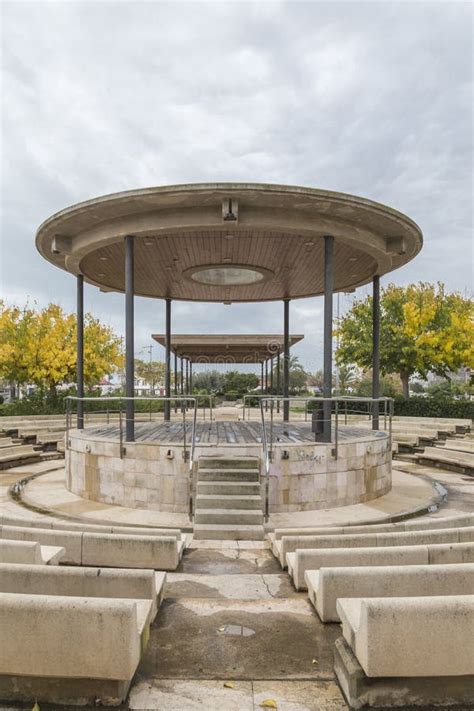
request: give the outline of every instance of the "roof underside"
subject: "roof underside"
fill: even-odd
[[[256,363],[265,361],[283,352],[284,344],[284,339],[283,335],[270,334],[266,335],[171,335],[171,351],[181,358],[185,358],[196,363]],[[163,334],[153,334],[152,338],[165,348],[167,337]],[[289,335],[290,347],[302,340],[304,335]]]
[[[40,253],[54,264],[75,274],[83,274],[87,281],[109,291],[124,291],[124,237],[134,236],[135,268],[135,293],[143,296],[201,301],[259,301],[314,296],[324,292],[324,235],[334,236],[334,291],[347,291],[370,281],[375,274],[382,275],[411,260],[422,247],[422,232],[409,218],[390,208],[358,197],[315,189],[273,185],[224,183],[220,184],[188,185],[143,189],[98,198],[68,208],[46,220],[38,230],[36,242]]]

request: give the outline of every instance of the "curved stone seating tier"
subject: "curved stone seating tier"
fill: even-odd
[[[7,447],[12,447],[21,446],[20,444],[16,444],[11,437],[0,437],[0,451]]]
[[[178,565],[185,546],[185,541],[177,539],[175,535],[166,536],[156,535],[136,535],[113,533],[98,533],[47,529],[19,526],[11,526],[3,525],[0,530],[0,538],[5,539],[36,541],[44,545],[55,545],[64,547],[65,551],[63,562],[75,565],[141,568],[149,568],[161,570],[175,570]]]
[[[0,449],[0,470],[12,467],[21,464],[37,462],[41,460],[41,453],[34,449],[32,445],[21,445],[19,446],[15,445],[10,447],[5,447]]]
[[[445,449],[463,451],[471,453],[474,453],[474,441],[466,439],[447,439],[440,448],[441,450]]]
[[[124,699],[148,640],[151,600],[142,600],[8,593],[0,593],[0,698],[5,700],[28,701],[36,697],[40,701],[68,704],[73,696],[75,703],[94,704],[98,697],[106,699],[107,703],[115,705]]]
[[[152,604],[150,622],[154,620],[161,603],[167,573],[148,570],[60,566],[51,567],[23,564],[0,564],[0,592],[76,597],[83,597],[150,600]]]
[[[380,547],[321,549],[298,550],[287,555],[289,573],[297,590],[307,590],[307,580],[306,573],[324,568],[340,567],[371,566],[444,565],[468,563],[474,563],[474,542],[465,543],[417,545]]]
[[[336,603],[339,598],[388,597],[411,597],[453,595],[468,595],[474,592],[474,562],[464,564],[440,565],[378,566],[330,568],[321,568],[317,571],[306,571],[305,576],[308,589],[308,596],[323,622],[335,622],[340,621]]]
[[[305,538],[314,536],[367,534],[388,533],[396,533],[466,527],[474,526],[474,513],[446,518],[421,519],[417,518],[399,522],[382,524],[371,524],[355,526],[275,529],[274,533],[269,533],[268,536],[273,554],[278,558],[282,567],[286,567],[286,560],[284,556],[288,551],[297,550],[289,547],[293,543],[287,542],[284,546],[281,539],[289,537]],[[300,548],[314,547],[301,544]]]
[[[64,555],[65,551],[63,547],[53,546],[42,546],[38,543],[33,541],[3,540],[0,539],[0,564],[16,564],[29,564],[34,566],[55,565],[59,562]]]
[[[113,533],[142,536],[143,535],[151,536],[155,535],[160,536],[174,537],[178,541],[182,541],[186,547],[190,538],[190,534],[183,534],[180,529],[172,528],[162,528],[131,526],[122,526],[97,524],[86,522],[61,519],[50,516],[40,516],[27,518],[5,514],[0,514],[0,525],[20,527],[49,529],[79,532],[102,533]]]
[[[420,463],[426,463],[443,468],[450,469],[456,472],[472,476],[474,475],[474,454],[469,452],[463,452],[449,449],[448,451],[443,447],[426,447],[423,453],[416,454],[416,461]]]

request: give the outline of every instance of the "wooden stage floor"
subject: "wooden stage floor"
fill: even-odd
[[[211,444],[215,445],[234,444],[262,444],[262,424],[255,422],[223,421],[197,422],[195,444]],[[136,422],[135,427],[135,441],[140,442],[148,441],[179,444],[183,442],[183,422],[173,422],[167,423],[147,422]],[[284,444],[307,444],[315,442],[310,423],[285,423],[279,422],[273,424],[273,443]],[[339,425],[338,432],[339,441],[344,441],[365,438],[373,433],[371,429],[346,425]],[[120,436],[119,427],[116,423],[97,427],[87,427],[86,432],[92,436],[118,440]],[[192,423],[187,423],[186,428],[186,439],[189,443],[192,433]],[[372,434],[376,437],[385,437],[387,433],[379,431]],[[268,441],[270,437],[270,424],[265,427]]]

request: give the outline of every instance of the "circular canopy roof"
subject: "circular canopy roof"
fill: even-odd
[[[183,185],[141,189],[104,196],[69,207],[46,220],[37,231],[36,243],[41,254],[52,263],[74,274],[82,273],[87,281],[107,291],[124,291],[124,237],[133,234],[135,247],[135,293],[144,296],[200,301],[258,301],[315,296],[324,292],[324,235],[334,236],[334,291],[349,291],[410,261],[422,248],[422,234],[418,226],[406,216],[388,207],[359,197],[311,188],[261,184],[217,183]]]
[[[171,334],[170,347],[171,351],[181,358],[185,358],[195,363],[254,363],[263,362],[284,352],[284,336],[280,334],[231,334],[208,335],[196,334]],[[166,334],[152,334],[152,338],[165,348],[166,345]],[[303,335],[289,334],[289,347],[294,345],[303,339]]]

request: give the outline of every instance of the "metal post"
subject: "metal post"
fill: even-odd
[[[84,290],[83,275],[79,274],[77,277],[77,367],[77,397],[84,398]],[[84,429],[84,402],[79,399],[77,402],[77,429]]]
[[[177,369],[178,371],[177,360],[177,354],[175,350],[174,357],[174,395],[176,399],[178,395],[178,376]],[[174,410],[176,414],[177,412],[177,400],[175,399],[174,406]]]
[[[261,364],[261,387],[260,394],[263,395],[264,393],[264,362],[262,359]],[[249,421],[250,419],[250,412],[249,414]]]
[[[165,325],[165,398],[171,398],[171,374],[170,370],[171,364],[171,299],[166,297],[165,304],[166,302]],[[164,421],[170,421],[170,401],[165,399],[164,408]]]
[[[274,370],[273,361],[273,355],[270,360],[270,392],[273,397],[274,393],[274,375],[273,368]]]
[[[192,361],[190,361],[189,364],[189,394],[192,395],[193,386],[192,381],[193,376],[192,369]]]
[[[327,442],[331,442],[331,418],[332,404],[330,399],[332,395],[332,339],[333,317],[333,271],[334,237],[327,234],[324,238],[324,338],[323,397],[329,399],[324,401],[323,408],[324,425],[323,428],[323,441]]]
[[[189,361],[190,360],[186,359],[186,371],[185,394],[188,395],[189,395]]]
[[[134,237],[128,234],[125,238],[125,338],[126,363],[125,366],[126,394],[127,398],[134,398]],[[126,440],[133,442],[135,439],[134,424],[134,399],[126,401]]]
[[[184,394],[184,366],[183,359],[181,356],[180,361],[180,393],[182,397]]]
[[[373,289],[372,318],[373,330],[372,334],[373,342],[372,373],[372,397],[374,400],[380,398],[380,277],[377,275],[373,277]],[[372,429],[379,430],[379,402],[373,402]]]
[[[265,362],[265,395],[268,396],[268,359],[266,359]],[[268,401],[266,398],[265,403],[265,411],[268,411]]]
[[[283,404],[283,419],[285,422],[289,420],[289,400],[287,399],[289,395],[289,367],[290,363],[289,348],[289,299],[284,299],[284,347],[283,370],[283,397],[285,398]]]
[[[280,384],[280,350],[278,350],[277,355],[277,371],[276,375],[277,377],[277,381],[276,385],[277,395],[279,396],[281,395]],[[281,412],[280,411],[280,401],[278,398],[277,403],[277,413]]]

